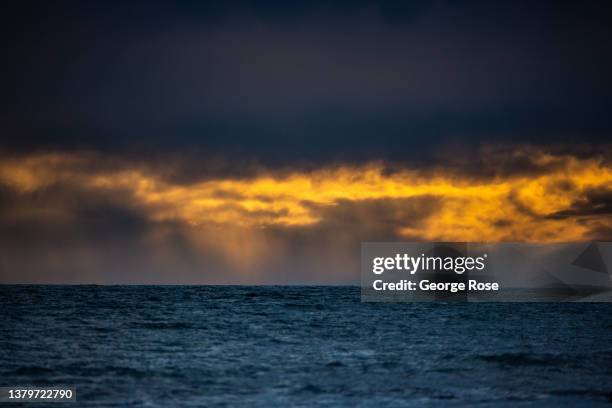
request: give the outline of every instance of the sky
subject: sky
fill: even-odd
[[[352,284],[358,282],[360,241],[429,241],[554,242],[612,240],[612,77],[612,9],[604,2],[522,1],[361,1],[87,2],[13,2],[0,17],[1,42],[4,58],[0,85],[0,283],[269,284]]]

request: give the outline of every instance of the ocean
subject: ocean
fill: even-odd
[[[76,387],[77,403],[53,404],[55,406],[112,407],[272,407],[276,406],[365,407],[518,407],[609,406],[612,402],[612,303],[361,303],[359,287],[205,286],[52,286],[4,285],[0,287],[0,386],[39,386],[62,385]],[[27,402],[23,406],[41,406]]]

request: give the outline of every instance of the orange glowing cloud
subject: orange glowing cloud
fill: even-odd
[[[262,171],[250,178],[225,178],[203,179],[185,184],[171,181],[153,167],[131,166],[125,163],[115,166],[91,165],[101,159],[98,155],[58,154],[43,154],[9,158],[0,163],[0,183],[25,195],[55,185],[67,185],[87,191],[124,195],[153,222],[178,221],[195,229],[224,226],[247,229],[276,228],[309,228],[326,221],[330,209],[348,202],[390,201],[433,196],[440,204],[434,213],[417,223],[400,218],[394,220],[396,236],[412,239],[462,241],[573,241],[593,238],[593,229],[612,229],[612,218],[606,210],[612,179],[612,168],[603,157],[580,158],[572,155],[554,155],[535,149],[526,149],[521,153],[537,171],[485,172],[481,174],[443,166],[424,169],[402,168],[391,171],[382,163],[369,163],[358,165],[330,165],[307,171]],[[495,167],[494,159],[485,162],[487,166]],[[384,214],[370,213],[366,216],[375,218]]]

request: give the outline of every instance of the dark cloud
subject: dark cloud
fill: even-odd
[[[3,210],[0,220],[0,245],[4,249],[0,254],[0,282],[37,283],[201,283],[230,282],[239,280],[232,273],[232,267],[222,255],[205,247],[195,246],[190,238],[189,227],[180,222],[151,220],[141,208],[135,208],[129,196],[116,191],[94,191],[63,185],[56,185],[29,193],[21,193],[4,188],[0,201],[0,206]]]
[[[78,186],[56,185],[30,192],[19,192],[5,188],[0,201],[0,205],[3,209],[0,219],[0,240],[4,248],[28,247],[43,244],[51,249],[69,249],[80,244],[95,246],[102,243],[115,240],[138,241],[149,232],[150,223],[145,214],[133,205],[126,195],[84,190]]]
[[[504,143],[506,144],[487,145],[476,148],[470,146],[453,144],[440,147],[433,158],[429,157],[417,164],[424,168],[437,165],[442,165],[447,168],[452,168],[461,173],[475,178],[486,179],[532,176],[539,176],[560,170],[566,166],[568,156],[586,158],[600,157],[609,151],[609,147],[604,144],[595,146],[587,143],[567,145],[560,144],[544,147],[526,144],[519,146],[514,144]],[[549,155],[549,159],[543,160],[542,153]]]
[[[577,217],[585,217],[600,216],[612,218],[612,188],[601,188],[597,189],[588,189],[578,200],[573,203],[569,209],[549,214],[548,217],[555,219],[561,219]]]
[[[612,58],[612,26],[609,8],[602,2],[396,2],[384,1],[330,2],[177,2],[68,2],[23,3],[4,13],[3,38],[8,59],[16,69],[1,77],[5,82],[0,119],[4,149],[81,149],[154,152],[195,152],[205,158],[256,159],[270,165],[307,161],[391,159],[410,160],[436,152],[440,146],[455,142],[469,146],[503,141],[555,144],[562,142],[602,143],[611,132],[610,109]]]
[[[404,199],[373,199],[357,201],[340,200],[332,206],[325,206],[319,207],[317,213],[324,221],[318,228],[327,229],[335,231],[348,231],[350,235],[354,234],[353,228],[358,228],[366,232],[367,236],[362,236],[363,240],[381,240],[390,235],[395,235],[394,230],[400,227],[416,227],[423,224],[428,218],[436,213],[442,206],[440,197],[429,195],[425,195]]]
[[[407,199],[391,199],[367,200],[358,202],[342,201],[330,206],[317,207],[317,213],[321,218],[321,222],[305,227],[281,228],[270,227],[265,231],[279,247],[280,256],[271,267],[261,272],[267,282],[288,283],[300,283],[355,284],[358,280],[360,252],[360,243],[371,241],[396,241],[410,239],[399,234],[399,227],[416,227],[427,221],[428,217],[434,217],[441,206],[440,198],[430,196],[421,196]],[[415,241],[423,238],[414,237]]]

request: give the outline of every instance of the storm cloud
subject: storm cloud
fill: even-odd
[[[247,176],[175,177],[185,170],[171,169],[174,159],[165,163],[134,161],[98,153],[4,155],[0,169],[0,235],[3,248],[0,272],[3,282],[145,283],[354,283],[357,277],[359,242],[399,240],[560,242],[610,239],[609,185],[612,181],[612,171],[605,154],[583,157],[556,154],[523,146],[514,153],[506,150],[505,157],[516,157],[519,163],[525,163],[524,152],[530,152],[531,166],[515,166],[485,159],[479,161],[482,172],[479,176],[469,164],[462,166],[431,162],[428,167],[396,167],[374,162],[359,165],[331,164],[309,170],[262,168]],[[193,167],[183,163],[181,167],[191,173]],[[482,156],[493,150],[483,149]]]
[[[355,283],[359,242],[371,240],[474,240],[539,242],[611,239],[610,210],[612,107],[612,12],[605,2],[536,1],[239,1],[201,2],[123,1],[87,2],[66,0],[55,2],[19,2],[6,6],[0,18],[0,41],[5,59],[0,78],[0,282],[105,283]]]
[[[208,158],[229,156],[237,160],[264,160],[267,165],[335,160],[426,160],[448,143],[477,148],[481,143],[598,143],[606,141],[612,129],[610,109],[612,58],[612,20],[610,11],[603,2],[395,2],[391,1],[323,2],[177,2],[62,2],[15,5],[4,14],[3,37],[7,58],[17,69],[3,74],[2,147],[13,150],[85,149],[146,152],[193,151]]]

